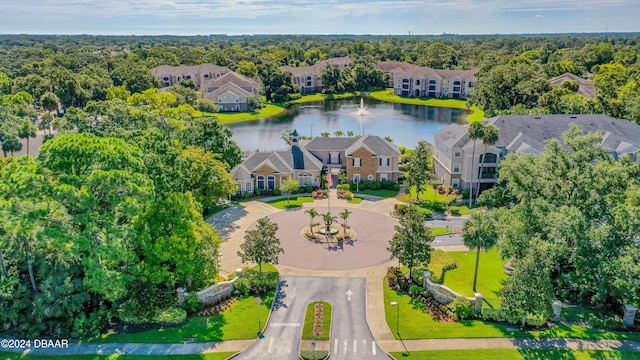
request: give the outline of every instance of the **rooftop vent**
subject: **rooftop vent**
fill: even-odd
[[[570,116],[571,119],[577,119],[577,116]]]
[[[537,116],[535,116],[534,119],[541,119],[541,117]]]

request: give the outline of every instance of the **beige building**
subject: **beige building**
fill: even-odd
[[[154,77],[160,83],[161,87],[167,87],[175,85],[179,83],[183,80],[192,80],[196,83],[196,87],[200,88],[202,84],[206,81],[217,78],[232,71],[228,68],[208,63],[192,66],[176,66],[162,65],[151,69],[151,72]]]
[[[334,175],[345,173],[349,183],[355,183],[363,181],[397,181],[400,173],[398,168],[400,153],[397,146],[377,136],[369,135],[358,138],[336,137],[317,137],[305,143],[300,143],[296,130],[291,135],[292,144],[289,149],[262,153],[255,153],[245,160],[231,171],[231,176],[238,185],[239,193],[252,192],[257,188],[268,191],[279,188],[285,180],[291,178],[299,181],[300,186],[309,186],[320,187],[322,180],[319,175],[324,170]]]
[[[568,81],[574,81],[578,83],[578,89],[577,93],[587,98],[591,98],[595,96],[595,90],[594,83],[576,75],[570,73],[566,73],[548,80],[552,86],[562,86],[563,82]]]
[[[480,184],[480,190],[492,187],[497,178],[499,162],[510,152],[538,155],[543,151],[548,139],[562,139],[562,133],[566,131],[572,123],[581,126],[585,132],[601,132],[603,136],[602,146],[609,149],[610,154],[616,158],[626,154],[631,154],[637,162],[640,158],[637,152],[640,148],[640,126],[627,120],[619,120],[606,115],[596,114],[594,115],[519,115],[499,116],[485,120],[484,124],[492,124],[500,130],[499,138],[495,145],[487,147],[487,151],[483,154],[484,146],[481,140],[477,140],[473,158],[473,141],[467,135],[467,125],[452,124],[434,133],[433,155],[435,175],[444,185],[468,189],[473,185],[474,190]],[[480,171],[484,160],[484,170]]]
[[[297,67],[285,66],[280,67],[280,69],[291,73],[293,78],[293,83],[300,86],[301,92],[303,94],[314,92],[318,92],[322,90],[322,83],[320,77],[325,67],[330,64],[333,65],[337,65],[342,69],[347,67],[350,63],[350,59],[347,57],[339,57],[316,62],[314,65],[310,66]]]

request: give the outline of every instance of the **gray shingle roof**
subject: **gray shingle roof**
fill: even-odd
[[[354,142],[358,140],[357,138],[349,137],[315,137],[315,138],[303,145],[307,150],[314,151],[343,151],[350,147]]]
[[[579,86],[577,93],[585,97],[590,98],[594,96],[595,92],[594,83],[578,76],[570,73],[566,73],[548,80],[550,84],[556,86],[561,86],[564,81],[576,81]]]
[[[584,132],[593,132],[600,131],[603,135],[602,146],[621,153],[628,153],[635,149],[640,148],[640,126],[627,120],[616,119],[602,114],[578,115],[569,115],[557,114],[555,115],[504,115],[485,120],[485,124],[493,124],[499,129],[500,135],[495,147],[504,147],[510,151],[534,153],[543,151],[546,141],[553,138],[562,140],[562,134],[568,129],[570,124],[576,124],[583,128]],[[434,137],[444,143],[451,148],[462,148],[471,147],[473,143],[466,134],[467,126],[452,124],[434,133]]]
[[[346,150],[346,154],[349,155],[354,151],[363,146],[370,150],[374,154],[378,156],[399,156],[400,152],[396,145],[390,143],[380,137],[368,134],[360,138],[350,146]]]

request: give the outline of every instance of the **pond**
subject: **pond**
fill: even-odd
[[[283,149],[287,146],[280,137],[286,129],[296,129],[300,135],[317,136],[324,132],[330,132],[332,137],[336,131],[342,131],[345,137],[350,130],[356,135],[371,134],[383,137],[390,136],[396,145],[414,148],[420,139],[433,143],[433,133],[452,123],[464,123],[469,111],[462,109],[458,109],[382,102],[374,99],[352,99],[330,100],[322,102],[295,104],[284,112],[275,117],[227,125],[234,133],[233,138],[244,151]],[[365,111],[360,111],[362,106]]]

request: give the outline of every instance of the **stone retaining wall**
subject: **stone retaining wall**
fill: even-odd
[[[236,269],[236,277],[232,280],[218,283],[199,291],[196,293],[200,302],[205,305],[213,305],[231,296],[235,288],[234,284],[242,275],[242,269]],[[180,306],[190,294],[185,292],[183,288],[179,288],[177,291],[178,295],[178,305]]]
[[[434,283],[431,280],[431,272],[425,270],[424,274],[424,278],[423,289],[427,291],[432,295],[434,299],[441,303],[446,305],[450,303],[457,297],[463,297],[467,299],[473,306],[474,310],[478,313],[482,313],[482,307],[484,299],[483,295],[477,292],[475,297],[469,297],[463,296],[459,294],[453,290],[443,285]]]

